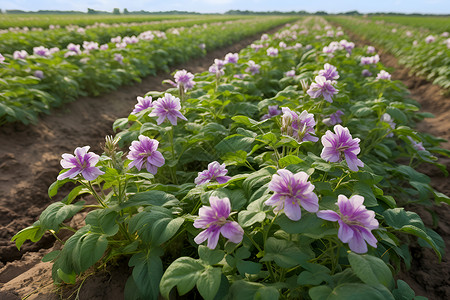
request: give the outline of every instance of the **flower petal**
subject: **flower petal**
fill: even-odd
[[[222,226],[222,227],[220,231],[224,237],[228,239],[232,242],[235,243],[239,243],[242,241],[244,232],[242,228],[237,222],[233,221],[234,222],[229,222]]]
[[[301,216],[301,211],[300,206],[297,202],[297,201],[291,198],[287,198],[284,203],[284,211],[287,217],[291,220],[296,221],[300,220]]]

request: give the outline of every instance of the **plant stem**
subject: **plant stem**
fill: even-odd
[[[172,155],[172,159],[175,159],[175,153],[173,137],[174,135],[174,127],[172,126],[170,131],[169,132],[169,139],[171,150]],[[170,171],[173,183],[177,185],[178,185],[178,182],[176,174],[176,166],[172,166],[171,168],[170,166]]]

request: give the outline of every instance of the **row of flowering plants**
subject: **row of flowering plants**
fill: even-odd
[[[109,42],[111,38],[118,36],[136,36],[145,31],[154,30],[164,31],[176,27],[189,27],[197,25],[246,19],[252,19],[239,16],[207,16],[187,17],[175,19],[165,16],[149,22],[143,22],[121,23],[112,24],[98,23],[84,27],[78,26],[74,18],[74,23],[66,26],[52,25],[51,28],[45,30],[29,29],[28,27],[20,28],[12,28],[4,32],[0,31],[2,42],[0,46],[0,53],[5,54],[12,54],[18,50],[23,50],[29,53],[33,52],[33,47],[43,46],[47,48],[52,48],[57,47],[61,49],[67,47],[70,43],[77,44],[81,44],[85,41],[94,41],[100,44],[104,44]]]
[[[423,28],[415,28],[393,23],[389,23],[377,21],[354,18],[341,18],[335,17],[331,20],[340,24],[345,28],[383,48],[390,52],[398,58],[399,63],[407,67],[416,75],[424,77],[443,88],[447,93],[450,88],[450,43],[449,32],[445,30],[446,26],[441,30],[430,31]]]
[[[0,125],[7,122],[22,122],[26,124],[37,120],[38,113],[49,113],[51,108],[56,107],[85,95],[97,95],[114,89],[123,84],[138,81],[142,77],[155,74],[159,71],[168,71],[170,66],[185,62],[189,59],[203,55],[207,51],[232,43],[249,36],[287,22],[293,18],[279,17],[261,19],[241,20],[230,22],[218,22],[199,26],[172,28],[166,32],[158,31],[144,31],[138,36],[113,37],[107,44],[100,44],[96,41],[86,40],[81,44],[69,44],[66,49],[40,47],[34,47],[33,54],[23,50],[17,50],[12,54],[0,55]]]
[[[409,240],[417,238],[421,246],[433,248],[440,260],[444,250],[443,240],[435,231],[426,227],[418,215],[403,208],[408,204],[440,205],[450,199],[432,188],[428,177],[416,170],[421,164],[430,163],[440,166],[434,154],[450,154],[438,146],[440,141],[432,136],[414,131],[411,126],[425,115],[417,113],[417,104],[410,100],[402,84],[391,80],[381,64],[361,64],[361,58],[367,56],[367,49],[358,49],[337,30],[331,35],[324,19],[309,19],[287,27],[270,37],[266,35],[239,53],[229,53],[222,59],[216,59],[207,72],[195,75],[183,70],[176,72],[173,80],[167,81],[172,87],[163,92],[150,92],[140,97],[130,117],[116,120],[113,127],[120,132],[114,137],[107,137],[103,155],[91,153],[88,146],[76,148],[73,154],[63,154],[61,164],[63,169],[48,191],[52,198],[61,186],[70,182],[77,184],[64,199],[47,207],[35,223],[16,234],[13,238],[19,248],[28,239],[35,242],[47,231],[58,237],[59,231],[70,230],[75,233],[63,243],[63,247],[46,255],[43,260],[53,262],[53,277],[56,282],[75,283],[77,278],[89,269],[96,270],[125,256],[132,271],[125,285],[125,299],[155,299],[197,294],[206,299],[364,299],[420,299],[405,281],[393,279],[401,265],[410,266],[412,258],[408,249]],[[86,212],[85,225],[79,229],[69,227],[67,220],[79,212]]]

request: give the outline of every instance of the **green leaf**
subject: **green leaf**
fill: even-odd
[[[266,216],[265,212],[261,211],[254,211],[244,210],[239,212],[238,217],[238,223],[244,228],[248,227],[254,224],[259,222],[260,223],[264,221]]]
[[[48,262],[52,261],[59,256],[59,255],[61,251],[59,250],[55,250],[53,251],[52,251],[48,253],[42,258],[42,262]]]
[[[199,276],[196,285],[199,292],[202,297],[207,300],[213,300],[216,295],[220,287],[221,279],[222,272],[220,268],[214,268],[209,266],[205,268],[205,269]]]
[[[292,155],[288,155],[282,158],[278,161],[279,165],[280,168],[284,168],[290,165],[302,163],[304,161],[297,156]]]
[[[305,234],[308,236],[318,238],[325,235],[326,233],[322,225],[326,222],[322,219],[318,218],[316,214],[314,214],[303,212],[301,219],[297,221],[293,221],[288,218],[283,214],[279,216],[275,222],[280,226],[280,228],[290,234]]]
[[[81,231],[77,231],[66,243],[66,245],[63,250],[64,251],[66,250],[68,242],[72,239],[74,240],[73,249],[68,249],[69,253],[71,251],[72,260],[74,269],[76,273],[81,273],[85,271],[99,260],[100,260],[107,248],[108,244],[107,236],[103,234],[98,233],[89,231],[85,232]],[[86,225],[85,227],[89,227],[90,230],[90,225]]]
[[[397,289],[393,289],[392,293],[395,298],[395,300],[413,300],[415,296],[415,292],[414,291],[406,282],[399,279],[398,281],[397,279]]]
[[[309,294],[312,300],[357,300],[361,299],[380,300],[395,300],[388,290],[359,283],[346,283],[336,286],[333,290],[328,286],[322,286],[314,287],[309,290]]]
[[[307,270],[300,273],[297,279],[297,283],[301,285],[318,285],[324,281],[329,282],[333,279],[331,277],[330,275],[331,271],[326,267],[322,265],[310,263],[309,263],[302,265]]]
[[[284,240],[273,238],[275,237],[269,237],[266,242],[266,245],[264,250],[265,254],[261,261],[274,261],[279,266],[283,268],[291,268],[307,261],[310,257],[309,255],[303,252],[292,242]]]
[[[152,255],[152,252],[150,250],[150,254],[141,253],[137,253],[132,256],[129,261],[129,266],[133,268],[132,276],[136,286],[138,289],[143,299],[158,299],[159,291],[159,286],[161,278],[163,274],[163,267],[161,259],[156,255]]]
[[[245,280],[239,280],[232,283],[230,288],[230,292],[229,299],[250,300],[261,299],[274,300],[279,299],[279,294],[277,289],[273,287],[269,287],[260,283],[244,281]]]
[[[167,207],[176,206],[180,203],[174,196],[163,191],[155,190],[151,190],[149,191],[141,192],[134,195],[130,196],[128,200],[120,205],[121,209],[133,206],[152,206],[150,205],[156,206]]]
[[[251,149],[252,144],[255,140],[255,138],[244,136],[239,134],[235,134],[227,137],[220,142],[215,146],[216,149],[219,153],[224,154],[228,152],[236,152],[240,150],[245,151],[247,154]]]
[[[200,275],[204,270],[205,266],[199,262],[199,261],[189,257],[180,257],[173,262],[166,270],[161,279],[160,286],[160,291],[163,297],[167,299],[169,298],[169,294],[173,287],[177,287],[179,295],[183,295],[190,291],[196,284],[198,279]]]
[[[222,250],[217,249],[213,250],[212,250],[207,247],[203,245],[199,245],[198,251],[200,259],[209,264],[209,265],[213,265],[218,263],[224,258],[225,254],[226,253]]]
[[[66,283],[69,284],[73,284],[73,286],[76,282],[76,275],[73,271],[71,274],[68,274],[64,272],[60,269],[57,269],[57,273],[58,277]]]
[[[150,207],[133,216],[129,221],[129,231],[133,233],[137,232],[141,239],[146,243],[151,243],[159,245],[165,242],[173,236],[174,236],[184,221],[184,218],[179,217],[174,219],[173,216],[172,211],[161,207]]]
[[[422,220],[418,214],[416,213],[404,210],[404,208],[396,208],[392,209],[388,209],[383,212],[384,219],[388,225],[398,230],[407,225],[412,225],[421,229],[425,231],[425,227]]]
[[[61,202],[57,202],[53,203],[46,208],[41,214],[40,218],[39,218],[42,228],[46,229],[50,229],[58,232],[60,226],[63,222],[65,220],[72,217],[81,210],[83,209],[84,201],[81,201],[74,204],[67,205]]]
[[[381,284],[385,286],[390,290],[394,288],[394,280],[391,272],[389,268],[384,261],[376,257],[369,255],[360,255],[350,252],[348,256],[349,261],[352,268],[355,273],[361,280],[367,284],[372,285]]]
[[[61,181],[58,180],[52,183],[48,189],[48,194],[50,198],[54,197],[57,193],[58,189],[66,183],[69,182],[74,182],[74,180],[70,179],[65,179]]]
[[[236,265],[237,268],[240,274],[245,277],[245,274],[259,274],[262,268],[262,264],[250,261],[241,260],[237,260]]]
[[[40,224],[39,220],[32,225],[25,228],[21,230],[12,237],[11,241],[14,242],[15,240],[16,247],[17,247],[19,251],[24,242],[28,239],[32,241],[32,242],[36,242],[40,240],[46,231]]]
[[[374,194],[370,185],[361,182],[357,182],[354,186],[354,194],[356,194],[364,197],[364,205],[368,207],[373,207],[378,205],[378,202]]]
[[[120,215],[116,211],[112,211],[108,209],[100,209],[89,212],[87,215],[85,221],[86,224],[90,224],[94,229],[94,227],[99,229],[95,231],[100,231],[108,236],[112,236],[116,234],[119,230],[119,226],[116,222],[116,218]]]

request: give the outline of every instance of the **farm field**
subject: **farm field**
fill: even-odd
[[[450,297],[448,277],[449,256],[444,250],[449,241],[450,191],[448,183],[450,123],[447,117],[450,99],[445,94],[446,90],[415,79],[385,50],[367,51],[372,39],[355,32],[348,36],[344,20],[342,30],[322,17],[259,20],[260,26],[225,43],[194,37],[196,44],[213,43],[198,53],[134,75],[138,80],[123,80],[108,88],[74,95],[71,103],[50,106],[27,122],[8,119],[0,128],[0,196],[2,236],[0,243],[0,296],[9,299],[73,299],[146,299],[186,297],[252,299],[263,294],[269,299],[325,299],[334,292],[337,298],[362,297],[381,299],[445,298]],[[68,163],[60,162],[62,153],[73,153],[82,160],[79,147],[88,146],[95,164],[89,173],[82,173],[69,177]],[[353,226],[362,226],[366,230],[361,241],[342,236],[342,223],[359,233]],[[238,18],[217,25],[225,37],[242,26]],[[358,206],[366,221],[353,221],[341,204]],[[125,60],[120,72],[133,73],[145,64],[142,60]],[[137,162],[143,154],[144,141],[152,145],[153,160]],[[78,83],[81,91],[88,82],[110,76],[107,71]],[[53,291],[52,278],[56,281],[76,284]],[[74,63],[87,57],[95,63],[101,56],[70,56]],[[212,221],[203,214],[214,208],[217,219]],[[208,233],[215,226],[229,227],[227,231]],[[167,57],[178,52],[168,41]],[[150,45],[153,39],[136,51],[143,54]],[[338,141],[340,133],[348,139]],[[134,52],[132,44],[125,53]],[[334,142],[342,148],[331,149]],[[45,263],[38,263],[45,253]],[[429,112],[436,115],[434,124]]]

